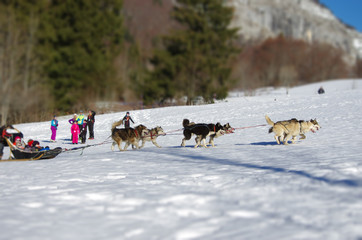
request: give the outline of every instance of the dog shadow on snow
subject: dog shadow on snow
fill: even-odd
[[[162,153],[172,156],[176,156],[180,158],[176,158],[174,157],[172,161],[181,161],[186,162],[180,159],[203,161],[207,161],[213,164],[227,165],[232,166],[261,170],[272,171],[276,173],[293,174],[297,176],[304,177],[316,181],[322,182],[331,185],[350,187],[362,187],[362,180],[357,180],[345,179],[337,180],[325,177],[322,177],[314,175],[302,170],[295,170],[279,167],[264,165],[260,165],[249,163],[236,162],[228,159],[218,158],[214,158],[209,156],[205,156],[197,155],[197,153],[194,155],[180,151],[179,152],[179,148],[184,148],[182,147],[177,147],[177,151],[175,147],[166,147],[162,149],[169,149],[173,151],[163,151]],[[277,143],[267,142],[266,143],[262,142],[263,143],[257,143],[257,145],[277,145]],[[141,149],[144,151],[154,152],[153,150],[149,149]],[[185,146],[188,147],[192,146]],[[172,150],[175,149],[175,151]]]
[[[258,146],[281,146],[285,145],[283,143],[279,144],[275,141],[271,141],[269,142],[258,142],[243,144],[234,144],[237,146],[245,146],[249,145]],[[290,141],[288,141],[288,144],[292,144],[292,142]]]
[[[270,145],[274,146],[278,145],[276,141],[272,141],[268,142],[257,142],[253,143],[241,144],[236,144],[234,145],[241,146],[249,145],[260,146],[270,146]]]

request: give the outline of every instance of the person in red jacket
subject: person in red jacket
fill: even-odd
[[[11,134],[7,133],[7,130],[10,129],[14,129],[13,126],[9,125],[4,125],[0,127],[0,160],[2,159],[4,146],[8,146],[7,145],[5,138],[5,137],[7,138],[11,137]]]

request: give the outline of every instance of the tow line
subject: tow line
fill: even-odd
[[[257,128],[256,127],[268,126],[266,125],[268,124],[263,124],[259,125],[251,126],[236,128],[234,128],[235,130],[240,129]]]
[[[107,140],[112,136],[110,136],[102,142],[100,143],[93,144],[89,144],[85,146],[76,147],[68,149],[63,147],[62,152],[69,152],[74,151],[81,150],[81,154],[79,155],[82,155],[85,148],[97,146],[110,143],[114,142],[111,140]]]

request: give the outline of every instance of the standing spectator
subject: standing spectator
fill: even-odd
[[[91,110],[90,109],[88,115],[87,119],[87,123],[89,132],[89,139],[94,139],[94,128],[95,118],[96,112]]]
[[[52,130],[51,141],[54,142],[55,142],[56,138],[56,133],[58,125],[58,119],[57,121],[55,114],[51,122],[51,132]]]
[[[12,135],[8,133],[7,132],[6,130],[10,129],[14,129],[13,126],[9,125],[4,125],[0,127],[0,160],[2,159],[4,146],[7,146],[6,139],[5,141],[5,137],[8,138]]]
[[[69,119],[68,121],[72,126],[74,122],[77,122],[77,114],[74,113],[73,118]],[[73,134],[72,136],[72,130],[71,133],[71,141],[73,138],[72,139]]]
[[[133,124],[134,122],[130,116],[130,114],[128,111],[123,119],[123,123],[124,121],[125,128],[130,128],[130,122],[131,120]]]
[[[83,129],[83,125],[85,118],[84,114],[83,116],[83,111],[81,110],[79,115],[76,120],[79,128],[79,132],[80,131]]]
[[[74,113],[73,118],[72,118],[67,121],[71,124],[72,124],[77,121],[77,114],[75,114]]]
[[[86,142],[87,128],[87,120],[84,120],[82,130],[80,132],[80,136],[79,134],[81,142],[82,143],[84,144]]]
[[[74,122],[71,128],[72,136],[72,143],[74,144],[78,144],[78,138],[79,134],[80,130],[79,132],[79,127],[77,123],[78,122]]]

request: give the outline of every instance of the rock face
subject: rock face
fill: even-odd
[[[288,37],[292,37],[298,39],[302,39],[311,42],[317,41],[321,42],[325,42],[342,49],[347,53],[348,59],[353,63],[357,57],[362,58],[362,33],[361,33],[342,23],[330,10],[319,3],[318,0],[228,0],[227,4],[235,8],[235,15],[231,26],[240,28],[239,33],[245,41],[253,40],[257,39],[261,40],[281,34]]]
[[[317,41],[321,42],[325,42],[342,49],[346,52],[347,59],[352,63],[359,57],[362,58],[362,34],[344,24],[327,8],[320,4],[318,0],[224,0],[226,4],[234,8],[234,18],[231,26],[240,28],[239,33],[242,39],[246,41],[263,40],[269,37],[274,37],[280,34],[298,39],[302,39],[311,42]],[[142,44],[145,47],[151,48],[152,44],[152,39],[156,36],[167,34],[174,26],[170,16],[171,8],[176,4],[176,0],[124,0],[124,12],[126,19],[126,23],[131,32]]]

